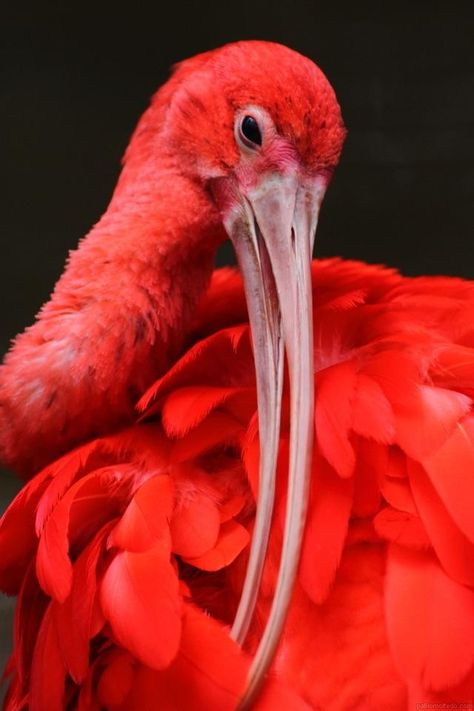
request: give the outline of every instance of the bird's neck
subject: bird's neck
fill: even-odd
[[[107,211],[101,219],[71,255],[68,268],[57,287],[58,297],[64,292],[69,300],[72,295],[76,303],[105,300],[119,308],[135,313],[139,322],[146,318],[154,323],[155,342],[159,344],[165,361],[169,349],[174,350],[185,333],[190,316],[207,284],[212,270],[215,250],[225,236],[218,213],[203,186],[180,173],[171,160],[164,160],[149,167],[142,164],[139,170],[132,165],[125,168]]]
[[[148,170],[145,164],[135,171],[133,164],[124,171],[107,212],[70,256],[68,267],[60,279],[49,302],[42,309],[35,324],[18,337],[0,372],[3,397],[0,409],[0,456],[11,466],[27,473],[33,472],[74,445],[128,423],[134,416],[134,405],[149,385],[168,368],[181,347],[194,310],[211,276],[215,248],[224,236],[218,215],[204,189],[178,172],[170,163]],[[25,442],[25,432],[31,432],[30,441],[18,450],[18,441]]]

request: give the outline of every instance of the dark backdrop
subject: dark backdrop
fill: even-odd
[[[347,3],[315,0],[201,0],[196,2],[152,0],[126,3],[12,2],[2,10],[4,64],[1,79],[2,163],[0,277],[0,354],[6,350],[10,338],[27,324],[48,295],[70,249],[98,218],[108,202],[119,168],[119,160],[136,121],[156,87],[167,78],[169,65],[180,59],[238,38],[264,38],[286,43],[317,61],[335,86],[350,133],[340,167],[327,198],[318,235],[318,255],[340,255],[398,266],[408,274],[445,272],[474,278],[471,217],[473,200],[474,120],[473,2],[385,2],[381,0],[356,0]],[[0,492],[7,501],[16,484],[3,476]],[[229,250],[220,257],[228,260]]]

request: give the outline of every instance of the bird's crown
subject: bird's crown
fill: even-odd
[[[155,95],[151,105],[139,123],[128,152],[128,158],[132,159],[166,144],[178,151],[186,165],[209,177],[227,174],[239,162],[239,147],[235,134],[236,115],[253,118],[257,111],[257,121],[269,124],[274,133],[285,140],[289,152],[294,151],[295,157],[305,169],[313,172],[333,169],[337,163],[345,135],[340,109],[334,91],[323,73],[311,60],[280,44],[263,41],[240,41],[196,56],[177,65],[171,78]],[[255,126],[247,122],[248,134],[255,139]],[[266,125],[260,125],[258,130],[263,131]]]

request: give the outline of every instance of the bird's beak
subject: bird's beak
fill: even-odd
[[[279,437],[283,371],[283,348],[287,355],[291,403],[291,427],[287,509],[280,568],[271,612],[251,669],[248,686],[239,709],[249,708],[272,660],[284,625],[298,565],[306,515],[313,441],[314,384],[312,315],[311,258],[320,205],[327,185],[323,179],[300,180],[297,176],[270,175],[256,187],[241,194],[238,206],[226,216],[224,223],[235,248],[244,282],[253,342],[257,382],[260,451],[259,491],[255,526],[246,577],[238,610],[232,631],[233,637],[241,643],[245,639],[252,617],[259,589],[270,529],[275,489],[275,476]]]

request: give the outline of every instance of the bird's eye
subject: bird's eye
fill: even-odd
[[[257,121],[253,116],[247,115],[243,117],[243,118],[240,124],[239,136],[241,140],[247,147],[255,149],[258,146],[262,146],[262,135]]]

